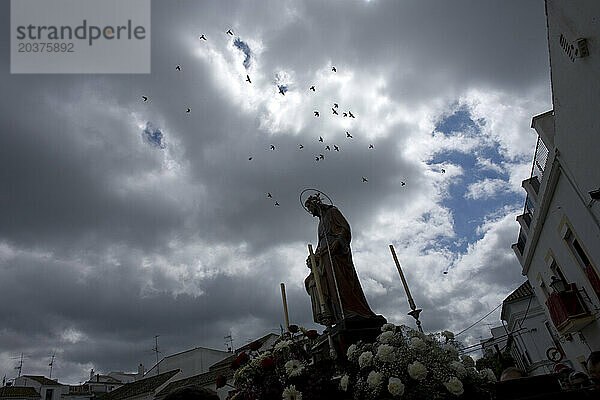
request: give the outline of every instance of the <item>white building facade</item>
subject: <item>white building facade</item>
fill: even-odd
[[[15,379],[14,387],[30,387],[34,388],[36,392],[40,394],[41,400],[61,400],[62,396],[69,394],[69,386],[60,384],[57,380],[49,379],[43,376],[24,375]]]
[[[546,0],[546,6],[553,106],[552,110],[533,118],[532,126],[539,136],[534,156],[531,177],[522,182],[527,194],[524,212],[516,218],[521,226],[517,242],[512,247],[549,322],[551,331],[557,338],[554,348],[560,347],[564,361],[568,359],[574,368],[584,370],[583,363],[591,351],[600,350],[600,190],[600,52],[600,1],[586,1]]]
[[[230,356],[233,353],[201,347],[197,347],[189,350],[165,357],[147,371],[144,377],[147,377],[159,374],[163,372],[179,369],[180,373],[177,375],[177,379],[181,379],[208,372],[210,366]]]
[[[510,353],[515,361],[516,365],[530,376],[542,375],[554,372],[554,363],[548,358],[553,356],[554,348],[562,353],[562,347],[560,341],[546,315],[544,308],[539,303],[528,280],[521,285],[503,301],[501,319],[506,323],[503,327],[506,339],[506,348]]]

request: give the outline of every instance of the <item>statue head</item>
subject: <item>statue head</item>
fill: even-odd
[[[314,216],[319,216],[319,211],[320,207],[323,203],[319,193],[315,194],[317,195],[313,195],[309,196],[305,202],[305,206],[308,211]]]

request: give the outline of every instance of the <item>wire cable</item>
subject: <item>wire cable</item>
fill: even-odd
[[[488,316],[498,309],[504,303],[500,303],[500,304],[484,316],[480,319],[468,327],[457,334],[455,334],[455,337],[465,332],[473,327],[479,323]]]

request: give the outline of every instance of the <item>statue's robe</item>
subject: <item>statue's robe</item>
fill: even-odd
[[[338,291],[342,303],[344,318],[362,317],[367,318],[376,316],[369,306],[365,297],[353,264],[350,246],[351,236],[350,226],[339,210],[332,206],[322,206],[318,230],[319,242],[315,253],[322,254],[318,261],[317,276],[320,280],[326,305],[326,312],[324,316],[320,311],[319,300],[315,286],[313,273],[305,281],[305,286],[311,297],[313,305],[313,314],[316,323],[324,324],[323,316],[327,318],[328,314],[332,314],[334,323],[340,322],[343,318],[340,309],[340,301],[337,295]],[[327,249],[328,243],[331,250],[331,261]],[[337,280],[338,290],[336,292],[336,283],[334,279],[333,270]],[[333,269],[331,264],[333,260]]]

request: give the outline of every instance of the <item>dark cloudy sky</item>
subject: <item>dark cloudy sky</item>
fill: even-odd
[[[406,299],[387,245],[394,244],[427,331],[462,330],[499,304],[524,278],[510,246],[518,238],[517,216],[525,198],[519,182],[529,177],[536,137],[530,126],[531,117],[551,109],[544,1],[223,1],[176,1],[152,2],[152,73],[148,75],[10,75],[9,70],[9,1],[0,2],[2,60],[0,66],[0,324],[0,375],[16,377],[16,357],[24,352],[23,374],[49,374],[49,357],[56,352],[53,376],[68,384],[84,381],[92,368],[103,373],[115,370],[134,371],[139,362],[152,366],[154,335],[158,335],[164,356],[200,345],[224,350],[224,336],[231,332],[236,346],[275,330],[283,323],[279,283],[286,282],[291,322],[313,328],[309,299],[303,287],[308,242],[316,243],[316,221],[302,209],[297,198],[304,187],[317,187],[328,194],[352,224],[354,263],[371,307],[392,322],[410,324]],[[490,331],[486,323],[499,324],[499,310],[460,338],[472,344]],[[333,102],[339,103],[340,116],[331,114]],[[339,146],[339,153],[323,149],[326,144]],[[349,109],[357,118],[341,117]]]

